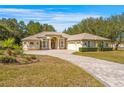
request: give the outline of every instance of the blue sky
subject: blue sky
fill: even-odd
[[[31,6],[27,5],[1,5],[0,8],[0,18],[16,18],[16,19],[25,21],[27,24],[29,21],[30,20],[37,21],[41,23],[47,23],[53,25],[58,32],[60,32],[64,30],[64,29],[69,27],[80,22],[81,20],[86,18],[91,17],[97,18],[101,16],[106,18],[107,17],[112,16],[110,15],[115,15],[120,14],[124,12],[124,6],[117,5],[111,6],[113,5],[29,5]]]

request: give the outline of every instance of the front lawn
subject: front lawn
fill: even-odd
[[[10,86],[8,87],[16,86],[14,87],[21,86],[25,87],[28,86],[36,87],[41,86],[51,87],[58,86],[56,87],[74,86],[79,86],[88,87],[86,86],[94,87],[105,86],[102,84],[93,77],[86,72],[80,68],[64,60],[58,58],[47,56],[36,56],[40,58],[39,62],[27,64],[21,64],[23,65],[15,64],[4,64],[0,63],[0,86]]]
[[[100,59],[111,61],[124,64],[124,51],[107,51],[103,52],[78,52],[72,53],[76,55],[85,56],[94,57]]]

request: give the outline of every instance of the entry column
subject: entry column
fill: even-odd
[[[59,47],[59,38],[57,38],[57,49],[61,49]]]
[[[51,39],[49,37],[49,49],[51,49]]]

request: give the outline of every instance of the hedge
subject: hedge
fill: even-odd
[[[112,51],[114,49],[112,48],[102,48],[101,51]]]
[[[81,47],[80,46],[79,51],[82,52],[95,51],[99,50],[100,51],[112,51],[114,49],[112,48],[99,48],[101,49],[97,48],[87,48],[89,47],[85,48]]]
[[[97,51],[97,48],[86,48],[80,47],[79,50],[80,52],[84,52],[93,51]]]

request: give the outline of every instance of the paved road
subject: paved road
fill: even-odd
[[[116,87],[123,87],[124,85],[124,65],[122,64],[120,64],[112,62],[107,61],[94,58],[82,56],[73,55],[72,52],[74,51],[64,50],[39,50],[41,51],[37,50],[32,50],[34,51],[28,51],[24,53],[29,54],[33,54],[44,55],[48,55],[60,58],[68,61],[79,66],[84,69],[84,70],[88,72],[93,76],[102,82],[107,86]]]

